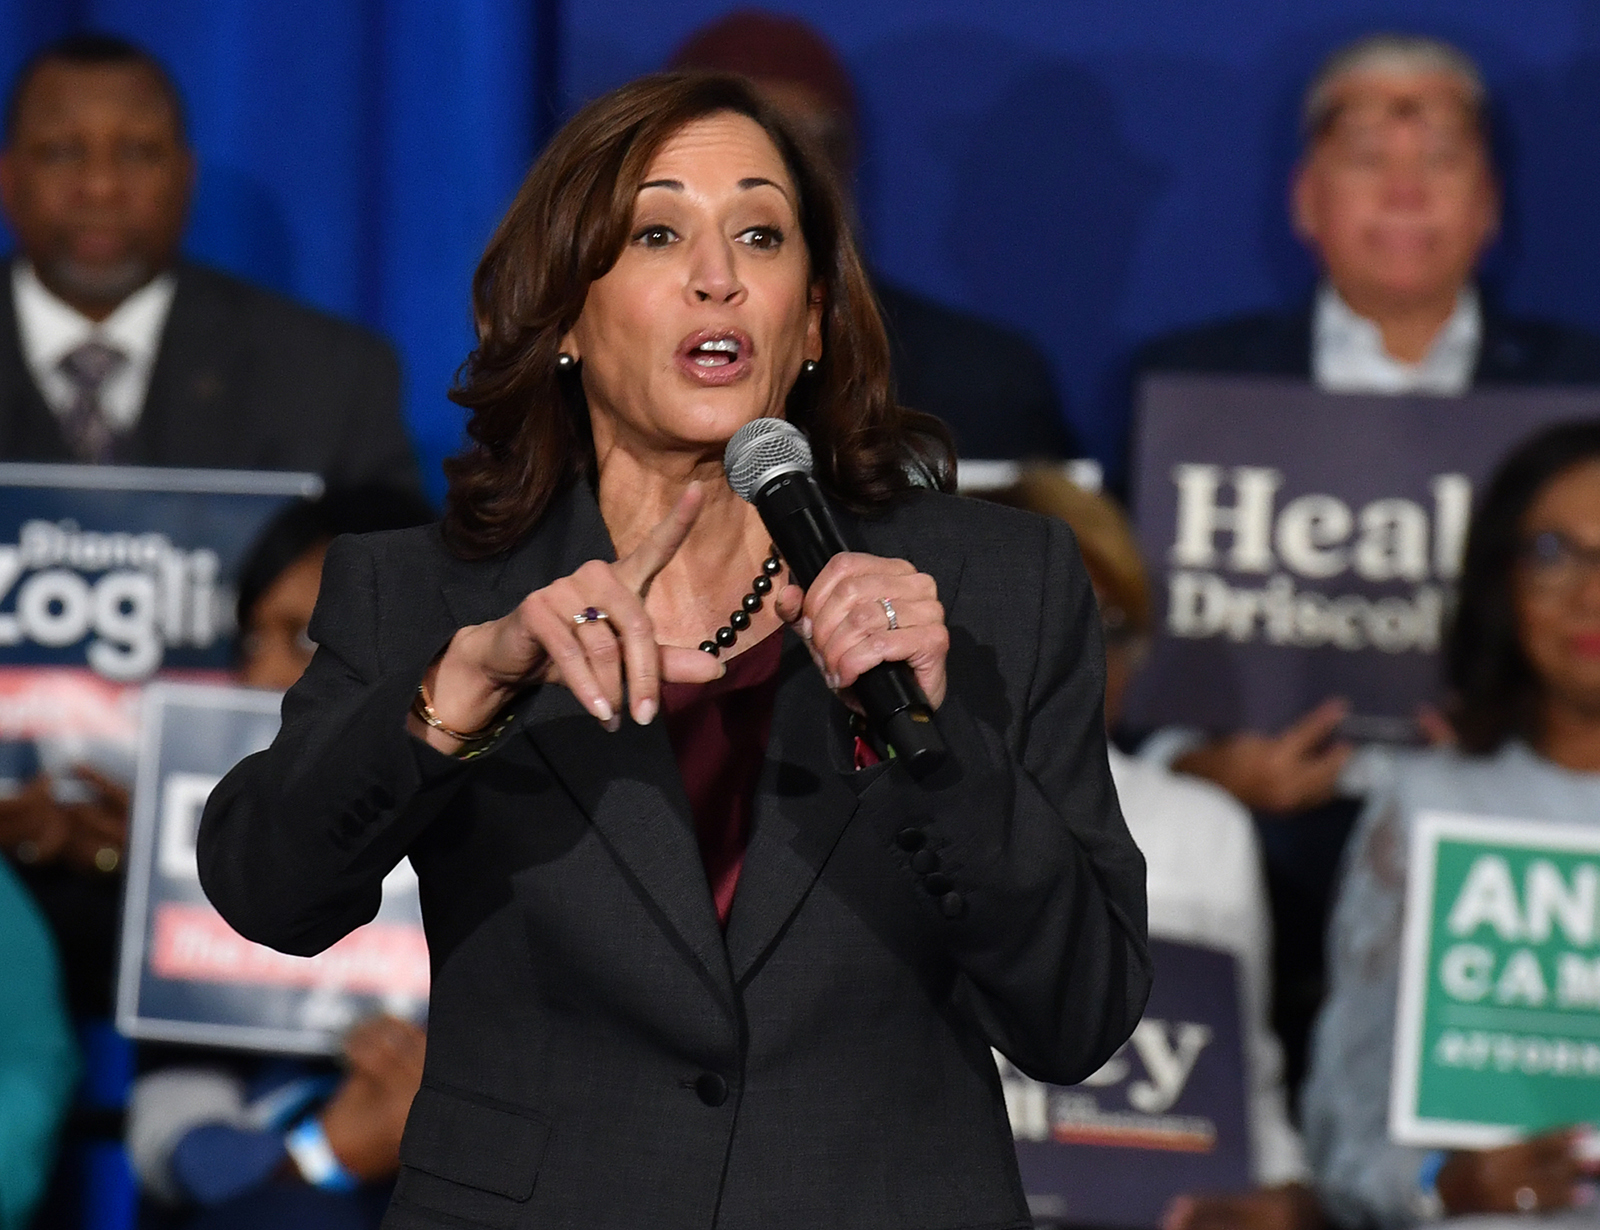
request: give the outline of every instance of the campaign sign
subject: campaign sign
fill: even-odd
[[[1600,827],[1426,812],[1418,814],[1411,844],[1390,1113],[1390,1134],[1401,1143],[1432,1147],[1490,1148],[1557,1126],[1600,1122]]]
[[[239,760],[268,746],[278,729],[281,694],[221,686],[157,683],[145,689],[124,909],[117,1000],[117,1028],[133,1037],[312,1054],[335,1054],[345,1031],[358,1020],[380,1011],[417,1020],[425,1013],[429,984],[429,959],[422,927],[414,872],[405,860],[386,878],[378,916],[314,958],[286,955],[239,937],[209,903],[199,882],[195,847],[201,812],[213,787]]]
[[[1185,725],[1211,730],[1279,730],[1331,695],[1345,696],[1353,703],[1346,733],[1354,737],[1411,739],[1417,705],[1438,695],[1438,649],[1460,567],[1474,493],[1509,449],[1550,422],[1600,417],[1600,389],[1484,389],[1456,398],[1332,394],[1298,381],[1246,377],[1152,376],[1142,383],[1136,451],[1135,519],[1143,553],[1151,570],[1157,635],[1150,660],[1131,689],[1126,716],[1138,726]]]
[[[1001,1077],[1029,1210],[1040,1225],[1157,1227],[1170,1199],[1185,1192],[1243,1191],[1252,1185],[1247,1079],[1237,964],[1231,953],[1154,938],[1150,941],[1155,977],[1149,1003],[1129,1042],[1098,1072],[1076,1087],[1058,1087],[1034,1081],[1000,1058]]]
[[[231,669],[236,573],[260,530],[288,499],[318,495],[322,481],[310,474],[0,463],[0,776],[12,789],[41,769],[57,774],[85,760],[121,779],[129,779],[137,739],[138,685],[158,672],[219,672]]]

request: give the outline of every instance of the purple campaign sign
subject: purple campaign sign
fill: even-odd
[[[1151,658],[1130,693],[1127,716],[1135,726],[1188,725],[1214,730],[1279,730],[1331,695],[1353,703],[1348,733],[1356,737],[1409,739],[1417,706],[1438,696],[1438,650],[1459,570],[1474,495],[1508,450],[1546,424],[1600,416],[1600,389],[1485,389],[1457,398],[1329,394],[1303,382],[1244,377],[1156,376],[1141,387],[1134,509],[1140,544],[1151,572],[1157,634]]]
[[[1073,1088],[1036,1083],[1002,1061],[1001,1072],[1024,1189],[1037,1225],[1155,1228],[1169,1200],[1182,1193],[1242,1191],[1251,1185],[1251,1148],[1237,963],[1229,953],[1167,940],[1151,940],[1155,977],[1149,1004],[1132,1038],[1098,1073]]]

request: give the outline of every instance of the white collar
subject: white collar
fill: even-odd
[[[1349,393],[1422,393],[1447,396],[1463,394],[1470,387],[1482,338],[1483,322],[1481,305],[1477,289],[1469,284],[1458,293],[1455,307],[1419,362],[1412,364],[1396,360],[1385,351],[1381,331],[1374,322],[1353,312],[1330,282],[1319,286],[1312,321],[1312,368],[1314,381],[1324,390]]]
[[[104,413],[119,430],[128,430],[139,417],[177,285],[172,272],[162,273],[122,301],[105,320],[95,323],[49,291],[26,259],[19,259],[12,264],[12,290],[23,356],[46,402],[59,413],[71,406],[75,390],[57,366],[64,356],[92,338],[112,346],[126,355],[128,362],[105,381],[100,394]]]

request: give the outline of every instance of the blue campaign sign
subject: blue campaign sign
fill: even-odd
[[[1194,945],[1151,939],[1155,978],[1147,1010],[1129,1042],[1097,1073],[1073,1088],[1035,1082],[1002,1060],[1001,1073],[1024,1189],[1038,1225],[1156,1228],[1170,1199],[1183,1193],[1242,1191],[1252,1184],[1248,1086],[1237,963],[1231,954]]]
[[[56,773],[84,759],[117,776],[128,777],[136,731],[138,685],[159,673],[222,672],[232,667],[235,585],[239,568],[263,526],[291,498],[316,496],[322,481],[310,474],[0,463],[0,776],[15,781],[42,769]]]
[[[195,849],[201,811],[214,786],[239,760],[268,746],[278,729],[281,694],[234,687],[156,682],[145,689],[137,779],[132,817],[117,991],[117,1027],[129,1037],[312,1054],[338,1054],[341,1036],[357,1021],[379,1012],[415,1019],[425,1014],[431,973],[414,872],[403,860],[384,882],[382,903],[375,919],[312,959],[281,954],[237,935],[209,903],[199,881]]]

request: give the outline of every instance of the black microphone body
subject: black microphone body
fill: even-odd
[[[849,550],[815,479],[807,472],[788,469],[770,478],[750,497],[797,585],[807,590],[833,555]],[[949,753],[934,723],[932,708],[909,666],[899,661],[882,663],[861,674],[851,689],[864,710],[870,728],[919,779],[940,768]]]

